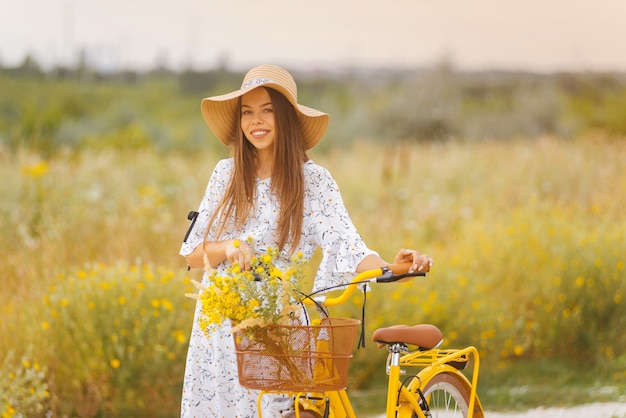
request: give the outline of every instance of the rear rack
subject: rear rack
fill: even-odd
[[[406,367],[424,367],[432,365],[437,362],[438,363],[448,364],[459,370],[465,369],[469,361],[470,354],[466,350],[448,349],[441,350],[439,349],[432,349],[424,351],[419,350],[403,355],[400,360],[400,365]]]

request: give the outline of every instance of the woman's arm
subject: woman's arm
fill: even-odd
[[[415,250],[401,249],[396,255],[394,259],[394,263],[397,264],[412,262],[413,266],[409,270],[409,272],[419,271],[422,272],[428,272],[433,264],[432,258],[425,254],[421,254]],[[363,259],[357,266],[357,273],[390,265],[375,254],[370,254]]]
[[[387,266],[390,264],[378,256],[374,254],[370,254],[365,257],[358,265],[355,272],[360,273],[366,271],[375,269]]]
[[[227,259],[232,264],[237,263],[244,270],[250,269],[250,261],[253,255],[252,250],[248,244],[239,240],[233,239],[221,241],[207,241],[198,245],[190,254],[186,256],[186,260],[189,267],[194,268],[204,268],[204,254],[206,253],[210,266],[215,267]]]

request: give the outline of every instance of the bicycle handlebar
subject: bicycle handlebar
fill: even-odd
[[[339,305],[346,302],[352,295],[359,284],[376,283],[391,283],[409,277],[426,276],[426,272],[408,272],[413,263],[407,263],[397,264],[365,271],[356,275],[349,283],[340,287],[345,286],[342,293],[336,297],[314,296],[314,295],[334,288],[323,289],[307,296],[302,302],[307,305],[311,306],[322,301],[324,305],[328,307]]]

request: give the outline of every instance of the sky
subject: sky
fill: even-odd
[[[233,69],[245,69],[263,63],[272,63],[291,68],[325,69],[355,67],[368,68],[417,68],[447,62],[460,69],[473,70],[497,69],[547,72],[560,71],[626,71],[626,0],[264,0],[0,0],[0,64],[6,66],[19,65],[28,54],[45,68],[61,65],[76,65],[80,50],[88,63],[103,71],[126,69],[149,70],[159,64],[174,69],[209,69],[224,64]]]

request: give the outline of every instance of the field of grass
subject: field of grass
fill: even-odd
[[[575,140],[548,138],[494,142],[378,145],[364,142],[311,157],[334,173],[354,222],[368,243],[388,259],[401,247],[413,247],[429,253],[437,263],[428,278],[375,289],[367,300],[366,329],[398,322],[431,322],[443,329],[446,347],[472,343],[480,349],[483,368],[479,392],[487,409],[519,408],[565,401],[580,402],[599,400],[597,393],[613,401],[626,389],[626,198],[625,141],[591,134]],[[49,410],[59,417],[136,416],[169,417],[177,415],[187,341],[192,319],[193,301],[184,296],[199,271],[187,272],[178,250],[187,226],[186,213],[197,207],[215,162],[226,155],[212,152],[182,154],[140,150],[86,150],[79,153],[58,153],[47,161],[29,152],[0,150],[0,242],[3,289],[0,295],[0,358],[0,417],[20,412],[36,417]],[[384,353],[370,345],[354,354],[352,386],[366,393],[380,393]],[[360,315],[360,299],[336,314]],[[543,388],[536,395],[529,387]]]

